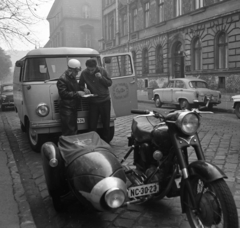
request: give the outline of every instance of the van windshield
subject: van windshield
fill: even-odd
[[[75,58],[73,59],[78,59],[81,63],[82,70],[86,69],[85,63],[87,59],[94,58],[97,60],[99,66],[100,64],[100,57],[93,56],[91,57],[65,57],[43,58],[30,58],[26,60],[25,69],[25,71],[23,81],[27,82],[32,81],[43,81],[47,80],[56,79],[60,77],[67,69],[67,63],[70,59]],[[81,73],[80,71],[77,77],[79,77]]]

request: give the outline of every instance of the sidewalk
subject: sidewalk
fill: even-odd
[[[221,112],[227,112],[234,113],[234,111],[232,107],[233,106],[233,102],[231,101],[231,97],[230,95],[226,95],[222,94],[221,102],[222,103],[218,105],[213,107],[213,109],[218,111]],[[138,92],[137,96],[138,98],[138,102],[149,103],[155,104],[154,103],[154,101],[149,99],[148,95],[148,91],[140,90],[136,91]]]
[[[0,114],[0,206],[0,228],[36,228],[31,212],[28,201],[27,201],[19,172],[10,144],[8,137],[6,133],[5,118],[4,119],[1,112]]]

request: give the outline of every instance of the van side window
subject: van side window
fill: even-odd
[[[23,81],[27,82],[28,81],[43,81],[49,79],[49,76],[46,63],[45,58],[33,58],[31,59],[27,59],[26,61],[25,68],[25,72]]]
[[[133,74],[133,72],[131,60],[130,55],[121,55],[119,56],[114,56],[108,57],[103,59],[104,65],[105,68],[111,78],[126,76],[129,76]]]

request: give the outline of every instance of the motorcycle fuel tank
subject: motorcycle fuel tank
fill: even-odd
[[[168,131],[168,127],[165,125],[161,125],[152,131],[152,141],[162,152],[167,151],[171,148],[172,145],[170,136]]]

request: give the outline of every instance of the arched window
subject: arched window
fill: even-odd
[[[201,42],[199,38],[196,38],[193,42],[193,69],[196,70],[201,70],[202,68],[202,51]]]
[[[161,45],[159,45],[158,47],[157,45],[156,52],[156,73],[163,73],[163,49]]]
[[[225,33],[223,32],[217,36],[217,38],[216,57],[217,68],[220,69],[228,68],[228,46],[227,37]]]
[[[149,64],[148,49],[146,48],[144,48],[142,54],[142,68],[143,66],[142,73],[144,74],[148,74],[149,72]]]
[[[83,8],[83,18],[89,18],[90,10],[88,6],[86,5],[84,5]]]

